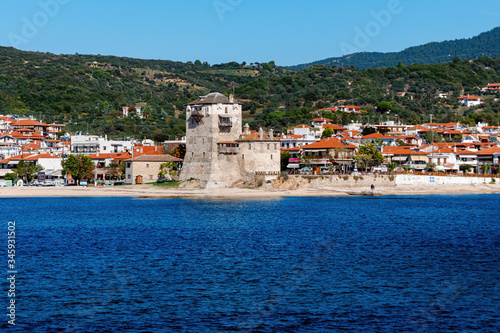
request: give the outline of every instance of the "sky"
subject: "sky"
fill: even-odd
[[[277,65],[284,66],[296,65],[357,52],[391,52],[430,42],[473,37],[500,25],[500,3],[489,0],[466,1],[462,0],[318,0],[314,1],[296,0],[278,1],[266,0],[148,0],[144,1],[116,0],[24,0],[20,1],[1,1],[0,46],[11,46],[22,50],[48,52],[59,54],[97,54],[180,61],[185,62],[199,60],[213,65],[232,61],[249,63],[275,61]]]

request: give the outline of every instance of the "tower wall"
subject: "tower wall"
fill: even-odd
[[[237,149],[233,154],[226,151],[222,153],[218,142],[226,142],[238,139],[241,134],[242,123],[241,114],[241,105],[233,103],[203,103],[203,100],[198,104],[194,102],[188,105],[186,111],[186,152],[183,169],[180,176],[181,181],[193,178],[199,179],[202,186],[208,188],[229,186],[240,178],[240,174],[237,161]]]

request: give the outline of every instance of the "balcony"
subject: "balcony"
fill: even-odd
[[[196,109],[191,112],[191,117],[195,119],[198,123],[202,120],[205,115],[205,112],[201,109]]]
[[[219,126],[222,127],[232,127],[232,122],[230,117],[224,116],[219,116]]]
[[[218,142],[217,145],[217,150],[219,154],[227,154],[229,155],[234,154],[238,154],[240,150],[239,148],[239,144],[236,142]]]

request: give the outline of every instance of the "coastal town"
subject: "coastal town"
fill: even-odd
[[[100,186],[149,183],[165,180],[164,168],[168,168],[167,180],[181,180],[198,179],[203,188],[229,187],[262,183],[276,178],[283,174],[320,175],[405,172],[409,173],[438,172],[449,175],[478,175],[496,178],[500,171],[500,125],[487,123],[463,124],[458,122],[440,123],[405,124],[394,115],[392,119],[377,124],[352,121],[345,126],[323,115],[360,114],[364,111],[356,105],[334,105],[314,112],[315,117],[308,122],[287,128],[286,133],[275,133],[272,128],[265,131],[261,128],[251,130],[242,118],[241,103],[231,95],[210,93],[188,104],[186,108],[186,136],[163,142],[155,142],[149,139],[112,139],[81,132],[72,133],[64,132],[64,124],[48,124],[35,119],[6,115],[0,117],[0,184],[4,186],[35,185],[39,186],[84,185]],[[69,156],[85,156],[92,163],[86,177],[75,177],[64,166]],[[482,98],[468,94],[459,97],[457,102],[466,107],[479,105]],[[500,83],[493,83],[482,89],[484,93],[499,92]],[[123,108],[123,116],[127,116],[128,109]]]

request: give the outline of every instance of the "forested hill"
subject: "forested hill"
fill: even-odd
[[[296,70],[304,69],[313,65],[344,66],[353,66],[357,68],[376,68],[396,66],[400,60],[405,64],[424,64],[443,63],[451,61],[456,56],[469,59],[475,59],[485,55],[492,57],[500,57],[500,26],[470,39],[460,39],[451,41],[435,42],[429,43],[419,46],[411,47],[399,52],[384,53],[376,52],[364,52],[356,53],[340,57],[334,57],[306,64],[289,67]]]
[[[321,114],[343,124],[353,121],[375,122],[398,118],[406,123],[414,124],[429,120],[428,114],[432,113],[435,121],[453,121],[498,123],[500,93],[482,96],[486,102],[479,107],[469,108],[458,107],[457,97],[464,93],[481,94],[480,89],[489,83],[500,82],[500,58],[482,57],[476,60],[455,58],[450,63],[425,65],[405,65],[401,63],[394,67],[362,70],[345,66],[313,66],[303,70],[296,71],[276,66],[274,62],[253,64],[231,62],[226,64],[210,65],[197,60],[187,63],[159,60],[148,60],[96,55],[57,55],[49,53],[29,52],[0,47],[0,114],[30,115],[49,123],[53,122],[65,124],[65,132],[83,131],[110,137],[123,137],[150,138],[161,141],[185,135],[185,105],[199,96],[215,91],[228,95],[234,89],[237,98],[243,101],[243,119],[254,131],[261,127],[283,131],[289,127],[305,123]],[[339,113],[335,115],[323,111],[327,107],[346,104],[360,106],[364,112],[362,116]],[[121,116],[122,106],[140,106],[145,118]],[[437,98],[437,93],[448,93],[448,99]]]

